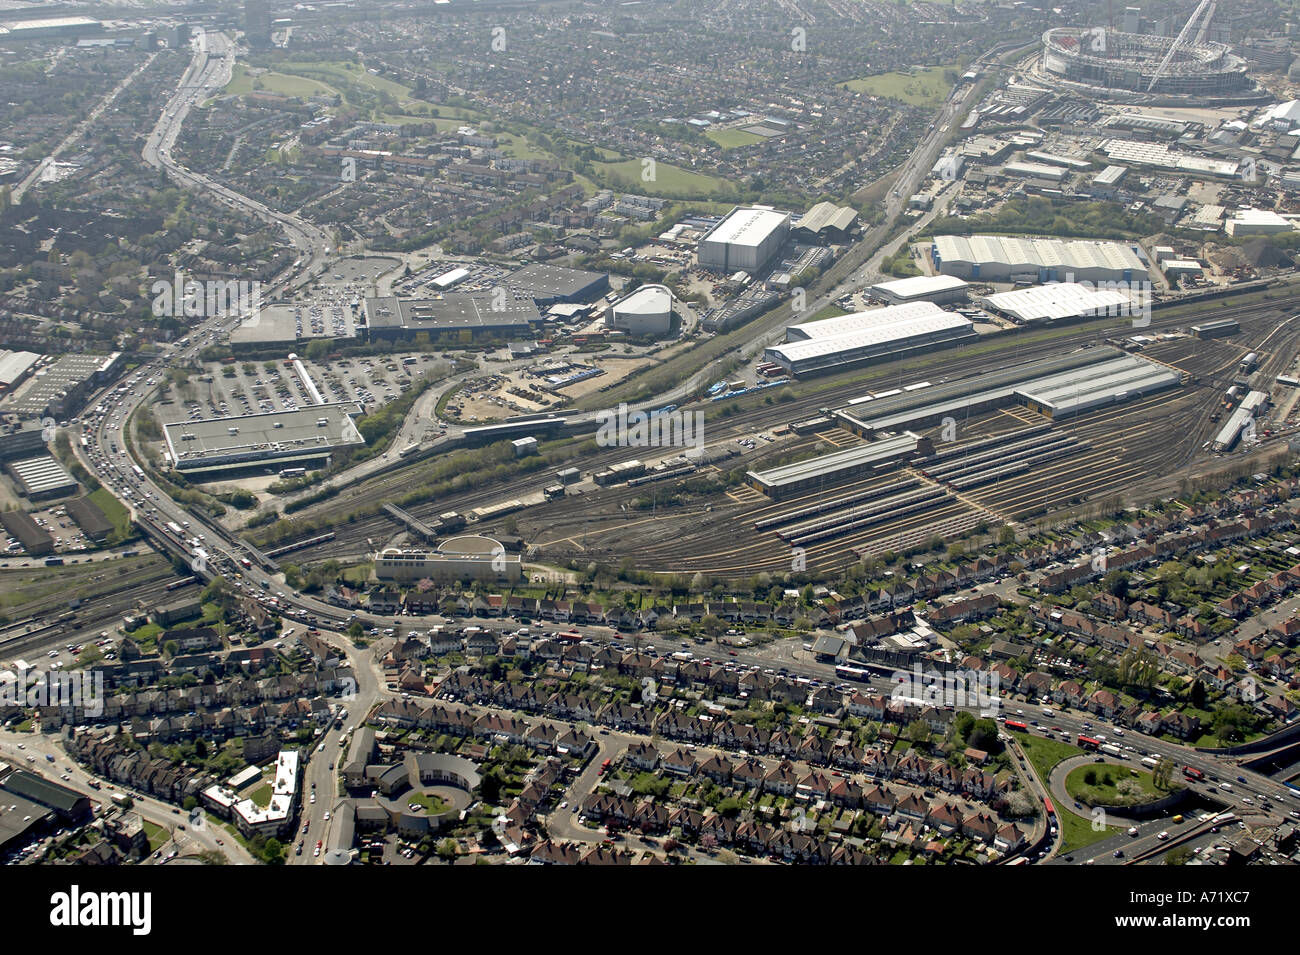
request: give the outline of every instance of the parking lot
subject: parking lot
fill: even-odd
[[[198,420],[296,410],[317,403],[291,363],[282,361],[215,363],[205,367],[203,374],[178,387],[161,402],[160,417],[161,421]],[[424,373],[447,368],[438,355],[416,354],[316,362],[302,358],[303,367],[318,392],[327,402],[356,402],[369,412],[401,396]]]
[[[28,512],[32,519],[44,530],[54,538],[54,549],[57,554],[74,553],[86,550],[92,546],[76,524],[67,514],[65,509],[61,504],[46,509]],[[0,555],[8,557],[21,556],[24,552],[21,543],[0,529]]]

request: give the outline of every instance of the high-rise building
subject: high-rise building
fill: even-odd
[[[244,6],[246,39],[250,46],[259,47],[271,46],[272,19],[269,0],[245,0]]]

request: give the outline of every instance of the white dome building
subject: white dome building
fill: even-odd
[[[660,337],[668,334],[671,329],[673,297],[672,291],[662,284],[647,284],[640,287],[611,306],[606,312],[606,326],[611,329],[621,331],[632,337]]]

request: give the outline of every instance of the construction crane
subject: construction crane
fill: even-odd
[[[1169,48],[1153,76],[1146,92],[1151,92],[1162,76],[1178,50],[1182,47],[1198,21],[1205,10],[1214,6],[1216,0],[1202,0],[1197,7]]]

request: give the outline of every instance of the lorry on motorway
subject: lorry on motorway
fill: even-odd
[[[1128,754],[1114,744],[1107,743],[1100,746],[1100,751],[1105,754],[1117,759],[1124,760],[1128,758]]]
[[[121,808],[130,808],[133,804],[133,799],[129,794],[121,792],[113,792],[111,795],[111,800],[113,804]]]

